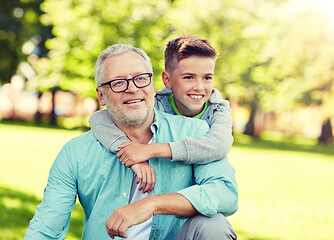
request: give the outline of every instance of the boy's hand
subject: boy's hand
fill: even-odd
[[[123,165],[124,165],[129,168],[135,164],[139,163],[144,162],[151,158],[150,153],[151,153],[150,148],[150,144],[143,144],[131,142],[124,142],[123,144],[118,147],[121,149],[117,154],[118,159],[119,158]]]
[[[138,189],[140,192],[142,189],[142,193],[148,193],[152,191],[156,182],[154,169],[146,162],[142,163],[139,163],[132,166],[131,169],[136,173],[137,177],[136,183],[141,183]]]

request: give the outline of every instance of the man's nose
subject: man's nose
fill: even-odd
[[[140,89],[136,87],[133,81],[134,80],[129,80],[128,83],[128,87],[126,91],[127,92],[135,92],[139,90]]]

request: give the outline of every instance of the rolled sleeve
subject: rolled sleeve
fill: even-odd
[[[204,165],[194,165],[194,172],[196,185],[187,188],[179,191],[178,193],[186,197],[198,212],[206,216],[210,217],[214,216],[217,212],[221,212],[225,216],[231,215],[238,210],[238,198],[237,185],[235,177],[235,170],[229,163],[227,158]]]

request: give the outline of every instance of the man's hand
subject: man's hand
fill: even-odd
[[[108,235],[113,239],[117,236],[125,238],[127,237],[126,232],[129,227],[139,224],[147,220],[155,214],[169,215],[188,216],[192,216],[198,213],[191,203],[183,196],[177,193],[173,193],[169,194],[163,194],[150,196],[131,204],[123,206],[115,210],[109,218],[106,223],[106,227]]]
[[[118,159],[119,158],[123,165],[124,165],[129,168],[135,164],[139,163],[144,162],[151,158],[151,154],[152,152],[150,144],[143,144],[132,142],[125,142],[118,147],[121,149],[117,154]]]
[[[109,236],[113,239],[117,236],[127,238],[126,230],[130,227],[139,224],[147,220],[153,216],[154,209],[150,203],[149,198],[144,199],[128,205],[123,206],[115,210],[109,218],[106,223],[106,229]]]
[[[141,182],[141,183],[138,189],[139,191],[143,190],[142,193],[144,193],[151,192],[153,189],[156,182],[154,169],[146,162],[142,163],[141,163],[133,165],[131,168],[136,174],[137,176],[136,184],[137,182],[137,184]]]

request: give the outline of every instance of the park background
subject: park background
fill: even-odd
[[[162,88],[163,51],[168,41],[183,34],[197,34],[208,38],[219,54],[216,65],[214,85],[231,104],[234,121],[233,133],[235,141],[228,158],[236,169],[240,198],[238,212],[229,218],[240,239],[334,239],[334,233],[334,150],[333,146],[334,94],[334,1],[328,0],[154,0],[13,0],[0,2],[0,239],[22,239],[37,205],[41,199],[51,164],[65,142],[89,129],[88,118],[99,106],[96,99],[93,71],[97,56],[106,47],[115,43],[128,43],[145,50],[152,59],[156,89]],[[67,239],[80,239],[83,222],[83,211],[78,204],[72,214],[70,230]]]

